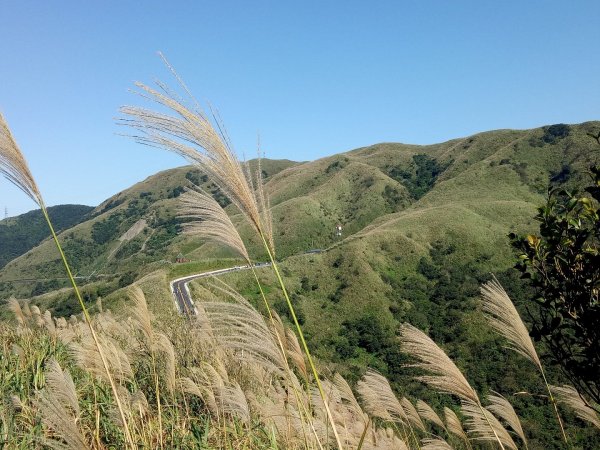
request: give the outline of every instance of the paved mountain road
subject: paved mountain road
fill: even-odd
[[[170,287],[176,306],[181,314],[189,316],[196,315],[198,311],[197,311],[189,290],[188,284],[195,279],[214,276],[218,276],[227,273],[250,269],[250,266],[247,265],[243,266],[236,266],[229,268],[210,271],[196,274],[176,279],[170,282]],[[259,263],[254,265],[254,268],[260,268],[270,266],[270,263]]]

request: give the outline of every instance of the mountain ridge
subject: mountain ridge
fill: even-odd
[[[380,143],[312,161],[299,163],[282,160],[264,160],[262,170],[271,199],[276,241],[281,257],[290,256],[308,249],[342,245],[333,238],[333,228],[338,222],[344,226],[344,239],[370,239],[369,233],[398,234],[399,227],[415,228],[412,237],[403,236],[419,248],[425,248],[441,226],[436,216],[443,212],[453,219],[450,227],[461,233],[460,217],[479,224],[480,233],[487,226],[511,232],[518,224],[524,225],[541,202],[553,176],[570,167],[566,183],[577,184],[583,177],[595,147],[585,134],[598,128],[598,122],[586,122],[578,125],[552,125],[530,130],[506,130],[490,131],[433,145],[421,146],[410,144]],[[175,216],[176,200],[186,186],[197,183],[226,205],[227,200],[208,178],[189,165],[160,172],[105,200],[92,211],[88,220],[61,233],[61,238],[77,272],[82,274],[98,272],[133,273],[135,278],[149,272],[136,267],[157,268],[161,261],[173,261],[180,253],[191,259],[230,257],[231,253],[196,238],[178,234],[180,225]],[[58,276],[62,271],[51,245],[43,244],[10,262],[0,273],[0,297],[8,294],[27,295],[27,289],[7,286],[3,281],[23,272],[42,278]],[[143,218],[147,225],[131,239],[118,239]],[[250,237],[248,245],[252,251],[260,247],[242,223],[242,235]],[[416,217],[429,222],[429,232],[414,224]],[[226,206],[235,223],[241,223],[241,216],[230,206]]]

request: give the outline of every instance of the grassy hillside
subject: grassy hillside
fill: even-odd
[[[535,208],[543,203],[548,189],[557,185],[575,189],[585,180],[587,168],[598,158],[598,145],[586,134],[600,130],[599,121],[577,125],[555,125],[533,130],[499,130],[429,146],[380,144],[302,164],[266,161],[263,168],[272,203],[277,255],[282,262],[282,272],[309,344],[326,371],[338,371],[353,383],[363,377],[366,367],[373,367],[389,379],[397,395],[425,399],[437,410],[455,403],[446,396],[436,395],[415,381],[406,356],[400,352],[397,330],[406,321],[427,332],[455,361],[480,393],[530,391],[532,398],[513,398],[525,428],[530,431],[529,449],[562,448],[532,364],[507,351],[485,325],[477,300],[479,286],[495,272],[520,309],[531,295],[511,270],[515,258],[508,244],[507,233],[533,231]],[[60,234],[67,251],[79,274],[92,275],[83,290],[89,304],[99,297],[113,310],[127,309],[129,300],[122,289],[138,278],[148,292],[152,308],[172,316],[172,305],[165,281],[184,274],[236,264],[228,252],[198,238],[180,235],[175,211],[181,188],[193,182],[212,192],[238,224],[242,218],[205,176],[189,167],[162,172],[109,199],[93,211],[91,219]],[[13,293],[24,296],[57,288],[61,271],[53,248],[47,241],[6,266],[0,274],[0,297]],[[32,302],[61,316],[76,312],[66,290],[35,297]],[[286,323],[288,311],[272,272],[262,269],[259,275],[270,303]],[[222,277],[260,309],[261,303],[250,272],[241,272]],[[591,429],[574,426],[568,431],[577,448],[592,448],[599,440]],[[35,287],[6,282],[22,272],[38,279]],[[191,285],[197,299],[210,298],[205,280]],[[258,244],[249,239],[250,252],[259,260],[264,259]],[[549,377],[556,383],[567,382],[557,370],[549,367]],[[179,252],[191,261],[183,264],[172,263]],[[343,236],[335,236],[334,225],[343,225]],[[304,253],[313,248],[325,249],[321,254]],[[251,235],[242,225],[242,236]]]
[[[47,224],[40,210],[34,210],[18,216],[0,220],[0,269],[5,266],[8,262],[30,250],[50,235]],[[93,210],[93,207],[81,205],[56,205],[48,208],[48,212],[52,220],[57,231],[65,230],[72,227],[83,220],[88,213]]]
[[[489,132],[430,146],[421,146],[387,143],[359,149],[311,162],[299,164],[288,161],[263,161],[262,170],[271,199],[278,257],[287,258],[313,248],[333,248],[326,257],[335,260],[335,253],[372,255],[374,273],[411,274],[422,256],[426,258],[433,242],[451,243],[462,260],[486,258],[485,270],[508,268],[511,258],[506,233],[528,229],[537,204],[541,204],[548,188],[553,185],[578,185],[585,176],[585,171],[597,152],[593,141],[585,134],[598,128],[598,123],[590,122],[579,125],[558,125],[523,131],[505,130]],[[228,258],[231,254],[197,238],[179,235],[180,223],[176,217],[177,197],[193,182],[212,192],[224,206],[229,202],[208,179],[192,167],[182,167],[157,174],[108,199],[91,212],[88,220],[60,234],[60,238],[77,274],[95,281],[104,279],[123,286],[146,273],[173,263],[178,253],[192,261]],[[12,294],[23,297],[62,287],[62,270],[54,246],[48,240],[10,263],[0,273],[0,298]],[[37,279],[36,283],[13,283],[8,281],[25,277]],[[344,227],[342,239],[335,237],[334,228],[338,222]],[[228,206],[235,223],[241,220],[232,206]],[[259,249],[250,239],[251,252]],[[369,303],[374,295],[367,295],[363,302]]]
[[[208,179],[195,168],[188,166],[161,172],[108,199],[90,212],[87,220],[58,234],[63,248],[82,284],[104,280],[108,286],[101,294],[129,284],[139,277],[156,269],[173,264],[178,254],[183,253],[189,258],[204,242],[200,240],[179,236],[180,224],[176,217],[177,199],[186,186],[195,184],[212,193],[225,205],[229,202]],[[46,240],[39,245],[7,264],[0,273],[0,298],[6,298],[10,295],[25,297],[42,293],[67,286],[59,256],[53,242]],[[267,179],[287,167],[296,164],[290,161],[276,161],[264,160],[262,164],[263,175]],[[202,258],[231,256],[210,245],[208,255],[202,250]],[[24,279],[37,281],[11,281]]]

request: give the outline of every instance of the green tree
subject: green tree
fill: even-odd
[[[600,404],[600,306],[599,301],[600,275],[600,169],[597,165],[590,169],[592,183],[581,193],[572,193],[560,188],[550,191],[547,203],[538,209],[537,220],[540,226],[539,235],[516,236],[513,232],[510,236],[513,247],[519,251],[519,260],[516,267],[535,289],[537,308],[530,308],[530,315],[533,323],[532,338],[545,341],[554,358],[581,392],[586,394],[596,402]]]

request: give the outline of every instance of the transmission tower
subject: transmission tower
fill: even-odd
[[[8,209],[9,208],[5,207],[5,212],[4,217],[5,219],[8,218]]]

